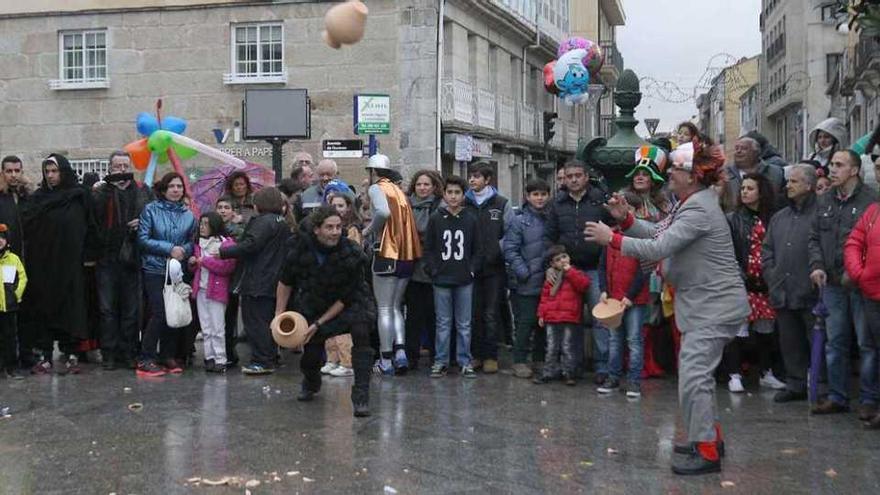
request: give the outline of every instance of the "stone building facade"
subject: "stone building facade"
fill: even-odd
[[[835,8],[824,0],[762,0],[762,11],[759,18],[762,39],[763,61],[760,72],[762,111],[762,131],[785,158],[793,162],[811,153],[807,137],[810,130],[821,121],[837,113],[825,91],[827,82],[835,73],[847,37],[837,32],[835,19],[830,14]]]
[[[726,156],[732,156],[735,142],[738,137],[744,133],[743,128],[742,97],[750,90],[754,91],[758,78],[760,55],[747,58],[743,58],[723,70],[713,79],[711,87],[702,101],[698,101],[698,109],[702,105],[701,114],[705,111],[706,115],[700,122],[701,130],[711,137],[716,143],[723,145]]]
[[[298,0],[168,0],[68,1],[35,0],[0,4],[0,132],[0,154],[20,154],[31,174],[37,174],[41,158],[53,151],[67,154],[82,171],[101,170],[110,152],[138,138],[134,119],[139,112],[154,112],[157,98],[163,99],[163,114],[180,116],[190,123],[185,135],[257,163],[271,165],[270,144],[241,140],[242,101],[247,88],[307,88],[311,103],[311,139],[291,142],[284,146],[284,175],[290,171],[292,152],[306,150],[319,160],[323,140],[353,139],[353,95],[360,93],[379,93],[391,96],[391,133],[378,138],[380,148],[406,176],[417,169],[443,166],[444,172],[459,172],[467,161],[455,158],[486,159],[496,166],[502,192],[518,199],[525,178],[540,171],[539,163],[572,157],[579,138],[589,132],[585,110],[561,105],[543,91],[541,68],[555,56],[557,43],[569,33],[569,0],[368,0],[369,14],[365,37],[360,43],[334,51],[321,40],[324,14],[334,2]],[[357,184],[364,176],[364,159],[337,159],[343,178]],[[557,111],[556,136],[545,153],[542,141],[542,111]],[[199,155],[183,163],[193,177],[214,164]],[[438,79],[437,45],[442,46],[441,75]],[[438,26],[442,27],[442,43],[438,43]]]

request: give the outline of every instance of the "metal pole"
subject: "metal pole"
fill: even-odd
[[[437,40],[436,87],[435,148],[435,166],[437,171],[442,173],[442,130],[441,123],[442,101],[442,82],[444,29],[445,0],[439,0],[438,15]]]
[[[282,178],[283,170],[282,172],[283,155],[283,146],[288,140],[278,139],[269,139],[268,141],[272,146],[272,165],[275,176],[275,183],[279,185],[283,177]]]
[[[378,140],[374,134],[370,134],[368,144],[368,153],[370,157],[378,153]]]

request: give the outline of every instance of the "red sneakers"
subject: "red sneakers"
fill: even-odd
[[[159,377],[165,375],[165,370],[151,361],[139,362],[136,371],[136,375],[140,377]]]

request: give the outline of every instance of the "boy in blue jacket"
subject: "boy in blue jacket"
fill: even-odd
[[[526,362],[530,351],[534,365],[539,366],[544,360],[545,350],[544,333],[537,328],[537,310],[544,281],[544,225],[546,217],[546,205],[550,196],[550,186],[542,179],[532,179],[526,185],[526,204],[519,215],[514,217],[503,239],[503,248],[505,259],[512,274],[516,279],[516,295],[513,299],[516,334],[512,368],[516,377],[527,379],[533,376],[533,372]]]

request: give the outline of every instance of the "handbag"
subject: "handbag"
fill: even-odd
[[[169,280],[169,271],[170,259],[166,261],[165,280],[163,290],[163,299],[166,317],[166,322],[169,328],[181,328],[189,325],[192,321],[192,310],[189,302],[189,298],[192,291],[191,287],[187,284],[182,282],[174,283]]]
[[[380,249],[379,243],[377,243],[373,249],[372,273],[376,275],[391,275],[395,274],[397,269],[396,266],[397,260],[395,259],[384,257],[379,255]]]

